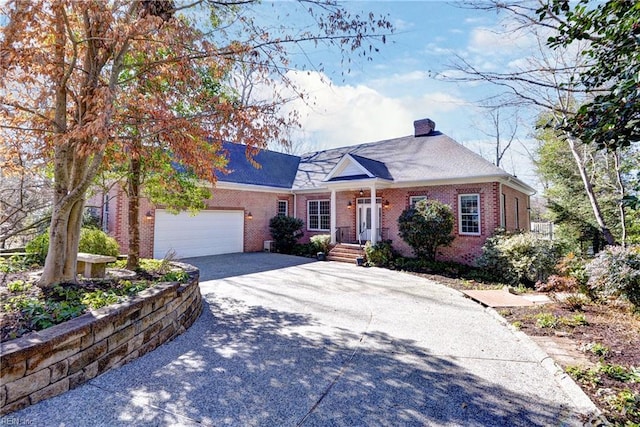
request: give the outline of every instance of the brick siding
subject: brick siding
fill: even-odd
[[[506,201],[506,229],[515,230],[515,198],[519,199],[519,229],[529,230],[528,195],[496,182],[490,183],[458,184],[387,189],[378,189],[376,193],[383,201],[381,228],[388,230],[388,236],[397,250],[404,255],[411,256],[413,251],[398,235],[397,217],[409,206],[411,196],[426,196],[451,206],[456,219],[454,229],[455,239],[452,244],[439,250],[439,258],[472,264],[481,251],[482,245],[501,225],[501,200],[504,193]],[[312,235],[329,234],[329,231],[307,231],[307,200],[330,200],[330,192],[304,193],[296,196],[286,193],[213,189],[213,198],[207,201],[207,210],[241,210],[245,211],[244,232],[244,252],[263,251],[264,241],[272,239],[269,232],[269,220],[276,215],[279,200],[288,200],[289,215],[296,215],[305,222],[301,243],[307,243]],[[357,241],[356,200],[361,197],[370,197],[370,190],[363,188],[364,196],[359,196],[359,190],[336,192],[336,227],[350,227],[349,240]],[[459,194],[480,194],[480,236],[459,234],[458,209],[458,198]],[[126,214],[127,200],[123,190],[112,190],[118,193],[113,195],[110,204],[110,233],[121,244],[121,252],[126,253],[128,249],[128,220]],[[150,220],[145,217],[147,211],[154,212],[154,207],[146,199],[142,199],[140,209],[141,241],[141,257],[151,257],[153,253],[154,215]],[[350,200],[352,209],[347,208]],[[252,219],[247,216],[250,211]],[[385,207],[386,200],[390,204]]]

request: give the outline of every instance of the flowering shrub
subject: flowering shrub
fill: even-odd
[[[320,235],[315,235],[310,238],[310,242],[313,246],[316,252],[321,252],[328,253],[330,249],[331,235],[327,234],[322,234]]]
[[[560,257],[560,247],[550,240],[542,239],[531,233],[520,233],[516,234],[498,234],[488,239],[483,247],[483,252],[477,262],[478,266],[500,281],[514,285],[522,284],[531,287],[538,281],[542,282],[555,272],[555,267]]]
[[[626,248],[615,246],[611,246],[606,248],[597,255],[586,267],[589,278],[588,285],[597,293],[606,296],[625,296],[635,307],[640,308],[640,245],[633,245]]]
[[[387,240],[372,245],[368,241],[364,249],[368,265],[372,266],[385,267],[392,266],[397,254],[393,248],[391,242]]]

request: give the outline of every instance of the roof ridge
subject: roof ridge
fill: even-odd
[[[302,156],[282,152],[273,150],[271,149],[254,146],[251,146],[247,144],[229,141],[224,140],[223,143],[223,148],[225,144],[230,144],[238,146],[255,148],[263,152],[272,153],[284,156],[294,157],[300,159],[301,157]]]
[[[397,137],[388,139],[369,142],[357,144],[348,145],[321,150],[307,152],[302,154],[301,157],[306,157],[314,155],[320,153],[324,153],[334,151],[339,151],[347,149],[357,148],[371,146],[376,144],[385,143],[410,137],[415,137],[410,134],[401,137]],[[351,152],[348,153],[351,154]]]

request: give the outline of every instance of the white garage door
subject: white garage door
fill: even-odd
[[[163,210],[156,210],[154,238],[154,258],[162,259],[171,250],[175,251],[178,258],[192,257],[239,252],[243,252],[244,211],[202,211],[194,217],[185,212],[175,215]]]

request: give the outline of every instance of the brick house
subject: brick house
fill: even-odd
[[[457,218],[454,230],[455,238],[451,246],[440,249],[442,258],[471,264],[479,254],[486,239],[498,228],[510,230],[529,230],[529,199],[535,192],[533,188],[436,130],[434,122],[428,119],[414,121],[414,135],[311,153],[297,156],[263,150],[253,158],[262,167],[256,168],[247,160],[244,145],[228,143],[224,145],[229,154],[229,174],[220,176],[205,210],[194,216],[184,213],[174,215],[143,200],[141,204],[141,256],[161,258],[171,249],[181,258],[225,253],[262,251],[270,237],[268,221],[279,213],[301,218],[304,222],[304,243],[314,234],[330,234],[332,243],[391,240],[395,249],[406,255],[411,255],[411,250],[398,235],[397,220],[403,210],[420,199],[436,199],[451,206]],[[124,253],[128,247],[127,234],[126,194],[115,189],[101,209],[107,213],[107,231],[117,239]]]

